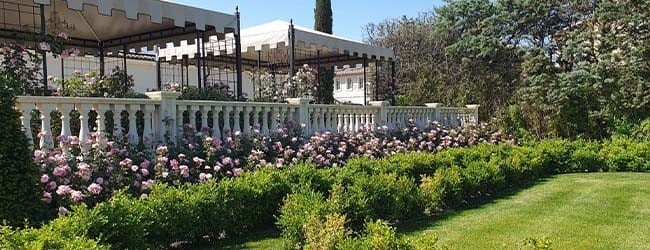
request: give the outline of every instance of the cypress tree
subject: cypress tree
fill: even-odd
[[[334,81],[335,71],[330,67],[319,67],[318,87],[315,98],[316,102],[329,104],[334,102],[333,92],[334,88]],[[316,0],[316,7],[314,10],[314,14],[315,22],[314,29],[325,33],[332,34],[333,32],[333,14],[331,4],[331,0]]]
[[[330,34],[333,34],[333,16],[331,4],[331,0],[316,0],[316,7],[314,11],[315,13],[315,30]]]

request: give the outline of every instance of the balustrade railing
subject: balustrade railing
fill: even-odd
[[[43,149],[61,147],[66,151],[67,143],[55,144],[54,136],[70,137],[76,135],[83,150],[89,150],[91,146],[89,141],[91,134],[101,138],[95,143],[106,143],[108,139],[123,140],[132,144],[141,144],[151,147],[177,141],[184,129],[190,129],[194,132],[210,133],[211,137],[222,138],[237,133],[247,134],[254,130],[267,135],[291,122],[304,125],[305,137],[320,131],[355,131],[365,126],[398,128],[405,125],[410,119],[419,126],[424,126],[429,122],[435,120],[452,127],[478,121],[478,105],[469,105],[465,107],[444,107],[440,104],[429,104],[425,107],[412,107],[388,106],[388,102],[373,102],[368,106],[310,104],[307,98],[288,99],[289,103],[222,102],[212,101],[185,101],[177,100],[179,94],[170,92],[152,92],[147,94],[151,99],[74,98],[64,97],[18,97],[17,108],[22,114],[21,119],[26,136],[33,142],[33,137],[37,136],[36,146]],[[183,127],[189,123],[192,127]],[[36,135],[31,131],[38,131]]]

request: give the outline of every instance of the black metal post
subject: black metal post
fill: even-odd
[[[289,30],[290,46],[289,54],[290,58],[289,57],[290,63],[290,81],[293,81],[293,77],[295,76],[295,31],[293,23],[293,20],[291,19]],[[294,95],[296,94],[294,90]]]
[[[156,58],[156,66],[157,82],[157,86],[158,90],[162,90],[162,84],[161,67],[161,62],[159,57],[157,55]],[[181,73],[182,75],[182,70]]]
[[[201,51],[201,36],[200,31],[197,31],[196,36],[196,43],[197,51],[195,55],[196,57],[197,78],[197,86],[200,90],[201,87],[202,79],[201,67],[202,69],[201,62],[201,56],[202,58]]]
[[[41,52],[43,60],[42,63],[42,69],[43,73],[42,77],[43,89],[43,95],[46,96],[48,95],[48,85],[47,87],[48,80],[47,59],[47,51],[43,50]],[[45,7],[43,4],[39,4],[40,9],[41,23],[41,40],[43,43],[47,43],[46,24]]]
[[[123,45],[123,56],[124,78],[124,82],[123,82],[125,86],[126,87],[128,79],[128,74],[127,57],[129,52],[128,51],[127,45]]]
[[[203,87],[207,87],[206,85],[208,80],[208,76],[210,75],[207,69],[207,65],[206,61],[207,57],[206,48],[206,40],[208,39],[205,32],[204,32],[202,36],[202,57],[203,77]]]
[[[379,101],[379,91],[380,81],[379,64],[380,60],[376,60],[375,63],[375,71],[376,69],[374,88],[375,89],[375,93],[374,97],[375,101]]]
[[[257,69],[258,80],[258,84],[261,88],[262,81],[261,76],[262,78],[261,65],[261,60],[262,54],[261,56],[261,51],[262,50],[258,51]],[[253,95],[254,99],[256,97],[257,91],[254,85]],[[260,92],[259,98],[261,98],[261,94]]]
[[[99,59],[100,63],[99,68],[100,66],[100,77],[103,77],[105,74],[105,55],[104,46],[103,42],[99,42]]]
[[[363,106],[367,105],[367,67],[367,58],[364,57],[363,62],[363,95],[364,101]]]
[[[321,49],[317,50],[317,67],[316,65],[317,73],[316,78],[319,88],[321,87],[320,84],[320,63],[321,65],[320,56],[320,50]],[[320,89],[319,90],[320,92]]]
[[[243,97],[243,92],[242,85],[243,87],[242,66],[242,58],[241,35],[241,18],[238,6],[236,9],[236,18],[237,24],[235,37],[236,53],[236,78],[237,76],[236,82],[237,86],[236,87],[236,94],[237,98]]]
[[[396,101],[396,95],[395,97],[396,92],[395,75],[395,61],[391,61],[391,88],[390,86],[391,92],[391,100],[393,105],[395,105]]]

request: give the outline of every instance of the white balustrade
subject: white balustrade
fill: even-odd
[[[310,99],[290,99],[289,104],[271,103],[198,101],[185,101],[175,100],[179,96],[163,92],[153,92],[148,94],[151,99],[76,98],[54,97],[19,97],[17,107],[20,112],[25,135],[33,142],[33,136],[31,128],[32,110],[40,111],[40,124],[38,146],[43,149],[50,149],[55,147],[52,129],[52,119],[60,119],[61,125],[60,135],[64,137],[72,136],[74,131],[78,131],[78,137],[84,152],[89,152],[91,137],[91,124],[95,125],[95,134],[101,139],[111,135],[115,141],[125,137],[122,125],[122,112],[128,112],[128,133],[126,137],[130,144],[137,145],[141,140],[138,130],[139,125],[143,126],[142,142],[149,148],[167,143],[164,139],[170,139],[172,143],[178,142],[183,132],[184,116],[186,111],[190,122],[196,132],[209,127],[210,115],[212,120],[212,136],[216,138],[231,136],[236,132],[247,134],[257,128],[261,134],[268,135],[283,127],[290,121],[299,126],[304,123],[305,136],[324,131],[335,131],[344,132],[383,126],[393,128],[404,127],[411,121],[422,128],[432,121],[439,121],[448,127],[452,127],[477,122],[479,105],[469,105],[465,107],[444,107],[438,103],[428,104],[424,107],[401,107],[389,106],[387,102],[371,102],[369,106],[354,106],[309,104]],[[107,131],[106,120],[112,118],[113,131]],[[73,111],[79,113],[79,121],[70,120]],[[200,116],[201,128],[197,127],[197,115]],[[65,144],[61,143],[59,147],[68,152]],[[105,141],[97,141],[100,145],[104,145]],[[141,122],[137,119],[142,111]],[[91,112],[97,113],[93,118]],[[161,122],[170,123],[164,126]],[[56,114],[61,117],[51,117]],[[90,116],[95,120],[89,121]],[[112,117],[107,114],[112,113]]]

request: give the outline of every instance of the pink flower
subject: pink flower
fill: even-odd
[[[70,39],[69,38],[68,34],[64,32],[60,32],[57,36],[62,39],[66,40]]]
[[[137,172],[139,168],[137,165],[133,165],[132,164],[131,169],[133,172]]]
[[[43,192],[42,198],[44,202],[47,202],[45,203],[50,204],[52,201],[52,197],[51,193],[47,192]]]
[[[55,176],[59,176],[60,177],[65,175],[66,173],[66,172],[65,168],[61,167],[56,167],[55,169],[54,167],[53,173]]]
[[[40,179],[41,183],[45,183],[49,182],[49,176],[47,174],[43,174],[45,175],[42,175]]]
[[[99,185],[95,183],[94,183],[89,186],[88,186],[87,190],[92,194],[95,195],[99,195],[101,193],[102,189],[103,188]]]
[[[149,175],[149,171],[145,168],[143,168],[140,170],[143,177],[144,175],[145,177]]]
[[[68,211],[65,207],[59,207],[59,208],[58,210],[60,215],[66,215]]]
[[[62,196],[68,194],[69,194],[74,191],[68,186],[66,185],[62,185],[57,188],[56,193],[57,195]]]

